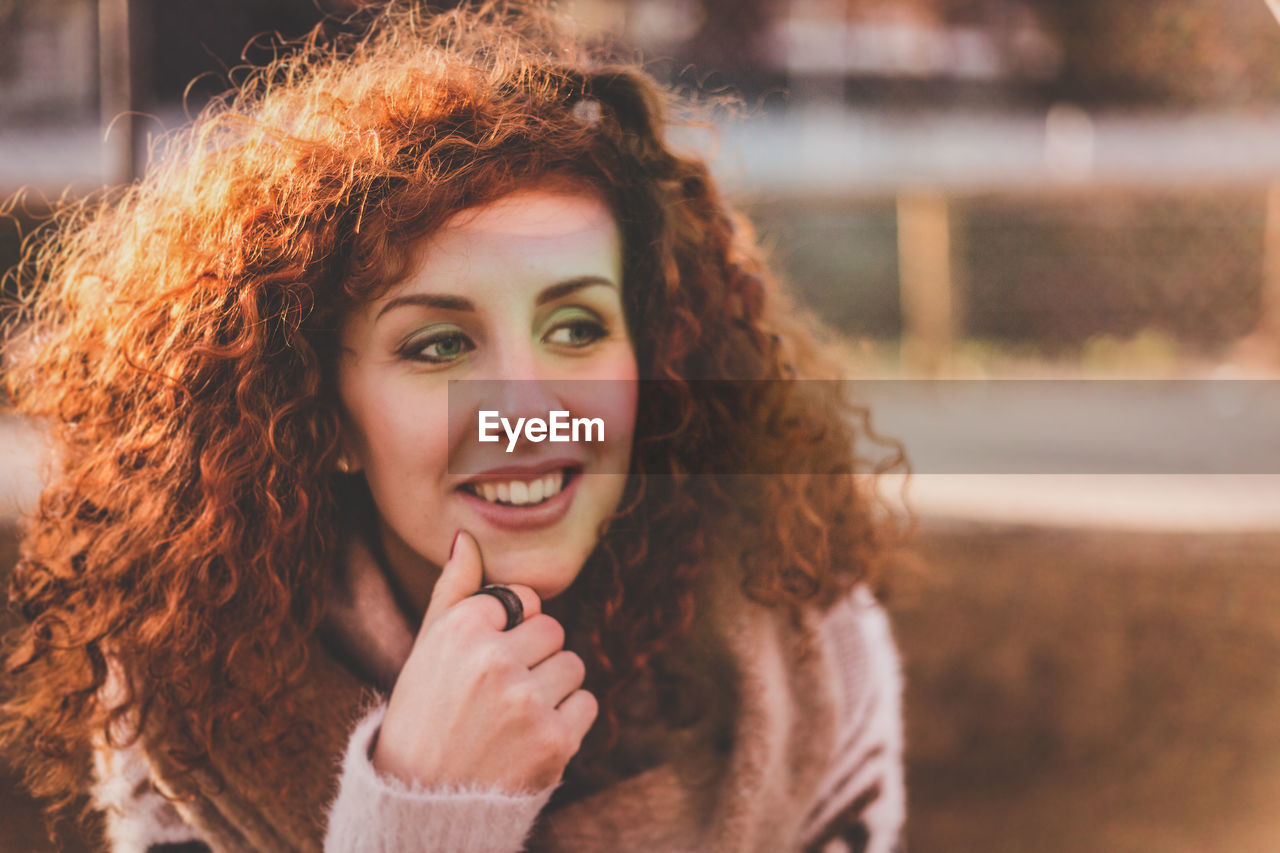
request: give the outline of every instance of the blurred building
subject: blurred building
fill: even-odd
[[[1003,104],[1068,100],[1089,106],[1162,107],[1280,104],[1280,72],[1274,62],[1280,35],[1262,0],[1164,0],[1158,3],[1117,3],[1106,0],[672,0],[564,0],[576,16],[599,29],[623,34],[650,57],[668,61],[673,69],[759,94],[781,86],[802,101],[809,91],[827,97],[842,95],[852,103],[934,104],[954,101]]]
[[[786,89],[791,100],[804,101],[812,98],[866,100],[914,86],[920,95],[935,87],[974,83],[1016,88],[1052,81],[1061,68],[1061,48],[1028,3],[1012,0],[970,4],[963,14],[950,13],[938,4],[910,2],[867,3],[863,0],[745,0],[741,3],[722,0],[573,0],[567,3],[575,17],[600,30],[622,33],[649,58],[667,61],[673,69],[719,85],[734,85],[756,96],[772,89]]]
[[[1280,103],[1280,71],[1273,60],[1280,34],[1261,0],[1166,0],[1160,3],[1117,4],[1100,0],[561,0],[561,5],[588,29],[616,34],[673,75],[717,87],[734,86],[752,97],[786,90],[791,101],[833,96],[857,103],[928,106],[949,100],[1001,104],[1069,100],[1089,106],[1259,105]],[[332,29],[354,7],[379,3],[375,0],[0,0],[0,119],[85,112],[95,105],[99,81],[99,8],[128,5],[148,100],[158,104],[192,97],[195,106],[228,86],[227,72],[240,63],[268,56],[272,38],[296,38],[325,18]]]
[[[939,354],[970,339],[1054,354],[1195,352],[1216,360],[1254,329],[1280,327],[1280,194],[1267,192],[1280,175],[1280,32],[1261,0],[1176,0],[1126,4],[1097,0],[559,0],[586,30],[612,34],[638,49],[655,73],[694,93],[738,92],[751,118],[722,129],[721,179],[756,215],[788,275],[821,313],[850,335],[892,343],[928,326]],[[268,59],[280,42],[303,35],[318,23],[339,30],[344,15],[367,0],[0,0],[0,197],[30,187],[24,210],[40,215],[39,199],[127,179],[144,161],[149,140],[232,86],[236,66]],[[0,221],[0,264],[12,264],[23,222]],[[922,258],[920,292],[905,296],[904,286]],[[121,54],[120,10],[127,13],[127,50]]]
[[[69,117],[88,117],[96,109],[98,88],[97,17],[95,0],[47,0],[39,3],[4,0],[0,5],[0,123],[38,119],[65,120]]]

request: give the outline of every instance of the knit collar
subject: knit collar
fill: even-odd
[[[389,694],[413,647],[414,633],[407,615],[398,602],[386,572],[362,537],[350,535],[344,544],[344,557],[337,575],[331,579],[326,611],[321,632],[333,651],[357,676],[380,691]]]

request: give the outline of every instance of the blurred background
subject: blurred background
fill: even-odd
[[[777,266],[812,309],[843,334],[851,377],[917,380],[1216,380],[1270,390],[1280,373],[1280,28],[1261,0],[562,0],[585,29],[613,35],[639,50],[654,73],[702,101],[734,95],[739,108],[712,107],[713,128],[684,130],[683,143],[707,154],[734,200],[750,214]],[[919,474],[905,487],[923,571],[903,575],[890,597],[905,665],[910,807],[908,849],[919,851],[1280,851],[1280,622],[1280,476],[1179,466],[1110,475],[1095,473]],[[320,23],[334,31],[361,0],[0,0],[0,198],[12,199],[0,224],[0,269],[17,262],[22,237],[60,201],[142,174],[151,141],[231,85],[238,65],[267,58],[278,38],[296,38]],[[38,489],[39,434],[0,408],[0,577],[11,567],[20,513]],[[0,778],[0,853],[49,849],[31,802]],[[1036,441],[995,410],[982,436],[989,446]],[[1255,423],[1249,453],[1280,459],[1280,423]],[[1208,421],[1185,453],[1222,440]],[[1114,457],[1141,456],[1140,445],[1107,448]]]

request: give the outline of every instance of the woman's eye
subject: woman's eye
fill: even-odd
[[[601,322],[592,318],[579,317],[560,324],[553,328],[547,335],[545,339],[547,343],[574,348],[587,346],[607,336],[607,330]]]
[[[410,341],[402,350],[403,355],[409,359],[436,364],[453,362],[476,347],[467,336],[460,332],[448,332]]]

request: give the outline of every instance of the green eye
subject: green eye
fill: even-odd
[[[580,348],[585,347],[607,336],[609,331],[595,314],[580,308],[572,308],[553,317],[553,326],[544,338],[547,343],[570,348]]]
[[[434,364],[441,364],[455,361],[474,349],[474,344],[460,329],[452,328],[413,338],[405,344],[400,354],[407,359]]]

